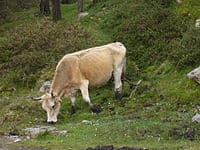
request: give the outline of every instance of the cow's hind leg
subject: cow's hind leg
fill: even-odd
[[[75,114],[77,110],[75,103],[76,99],[74,95],[72,95],[70,96],[71,104],[71,115]]]
[[[84,80],[81,85],[80,88],[83,99],[90,107],[93,113],[97,113],[101,112],[101,107],[99,106],[93,106],[93,104],[91,103],[88,90],[89,82],[88,80]]]
[[[89,95],[88,88],[89,84],[89,81],[88,80],[84,80],[80,86],[81,93],[84,101],[91,107],[93,106],[93,105],[90,100]]]
[[[122,72],[124,64],[122,63],[119,64],[119,65],[114,68],[114,76],[115,90],[115,98],[116,100],[120,100],[122,97],[121,93],[122,89],[122,84],[121,80]]]

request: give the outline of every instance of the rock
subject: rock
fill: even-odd
[[[51,84],[51,82],[49,81],[45,81],[41,87],[39,91],[39,92],[44,93],[45,93],[49,92]]]
[[[34,147],[30,146],[27,146],[23,144],[19,144],[16,142],[27,140],[26,137],[22,136],[12,135],[1,136],[0,134],[0,150],[49,150],[48,148],[33,146]]]
[[[82,123],[88,124],[92,124],[92,121],[87,120],[83,120]]]
[[[23,140],[21,139],[17,139],[13,142],[17,143],[15,142],[19,142]]]
[[[176,0],[177,3],[182,3],[182,0]]]
[[[196,115],[192,117],[192,121],[195,122],[195,121],[199,123],[200,123],[200,114],[197,113]]]
[[[82,12],[78,14],[78,18],[80,19],[85,17],[90,13],[86,12]]]
[[[22,131],[28,132],[28,133],[31,139],[32,138],[33,138],[37,136],[38,134],[43,133],[47,131],[52,131],[56,129],[55,127],[47,126],[39,126],[38,124],[38,126],[30,128],[27,128]]]
[[[187,76],[191,79],[193,79],[200,84],[200,67],[197,68],[188,73]]]
[[[70,133],[68,131],[64,130],[58,130],[54,127],[48,126],[41,126],[39,125],[34,127],[23,129],[23,131],[27,132],[28,135],[26,139],[30,139],[36,137],[38,134],[43,133],[48,131],[51,134],[55,136],[66,136]]]
[[[25,138],[25,137],[20,136],[16,135],[8,135],[3,137],[9,141],[9,144],[19,142],[26,139]]]
[[[200,19],[197,19],[195,25],[196,28],[199,28],[200,26]]]

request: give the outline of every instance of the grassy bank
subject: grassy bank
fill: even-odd
[[[155,149],[187,149],[196,150],[199,148],[200,128],[199,124],[191,120],[192,116],[199,112],[200,86],[186,77],[188,72],[199,65],[200,52],[199,48],[200,30],[193,27],[196,20],[200,15],[199,10],[200,6],[198,2],[191,0],[180,4],[166,0],[160,1],[148,1],[129,0],[125,1],[115,0],[103,0],[95,5],[91,5],[90,2],[86,2],[84,10],[90,14],[79,21],[76,15],[76,4],[62,5],[62,13],[63,19],[57,23],[52,22],[49,18],[37,17],[33,15],[37,9],[35,8],[15,14],[17,19],[0,24],[0,69],[0,74],[1,78],[0,83],[0,127],[0,134],[24,134],[21,129],[39,124],[45,126],[46,114],[42,109],[39,103],[30,100],[31,96],[41,95],[38,91],[41,84],[46,80],[51,80],[56,64],[63,55],[67,53],[115,41],[120,41],[124,43],[127,48],[127,70],[126,74],[132,81],[136,82],[141,79],[142,82],[133,96],[129,98],[132,88],[128,83],[124,82],[123,99],[120,101],[113,100],[114,94],[112,81],[100,88],[90,89],[90,96],[93,103],[100,104],[103,108],[103,112],[97,115],[92,115],[90,110],[83,102],[79,93],[77,97],[78,112],[74,115],[70,117],[70,103],[67,98],[63,100],[61,111],[58,118],[58,123],[54,126],[61,130],[69,130],[69,136],[54,136],[47,132],[34,139],[20,143],[18,144],[33,146],[42,146],[51,149],[72,149],[81,150],[98,145],[113,145],[117,147],[128,146]],[[82,119],[92,121],[88,124],[82,123]]]

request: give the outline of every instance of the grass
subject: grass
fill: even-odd
[[[133,82],[142,79],[142,82],[134,96],[130,98],[128,96],[133,88],[125,81],[123,93],[126,96],[120,101],[114,101],[113,83],[111,82],[99,88],[90,89],[90,96],[94,104],[100,104],[103,108],[103,112],[97,115],[92,115],[90,109],[84,104],[79,92],[77,99],[78,112],[72,116],[69,115],[70,109],[70,102],[67,98],[63,100],[61,111],[58,118],[58,124],[52,125],[61,130],[65,130],[69,131],[69,136],[55,136],[47,132],[38,136],[37,138],[19,143],[17,144],[35,147],[40,146],[51,149],[68,149],[81,150],[99,145],[113,145],[116,147],[128,146],[155,149],[164,149],[199,150],[200,129],[199,124],[191,121],[192,116],[199,112],[200,88],[198,84],[188,79],[186,75],[191,69],[199,64],[190,64],[180,68],[174,63],[167,59],[166,55],[164,56],[165,60],[150,64],[143,60],[143,63],[149,65],[140,65],[138,59],[142,60],[140,55],[135,56],[135,52],[139,49],[141,54],[148,54],[145,52],[154,48],[148,48],[148,44],[141,46],[139,42],[135,41],[136,33],[132,33],[132,29],[128,32],[132,27],[128,17],[134,11],[137,17],[131,19],[135,24],[134,20],[141,19],[138,15],[148,11],[139,9],[143,7],[143,1],[132,1],[130,7],[133,7],[132,11],[123,12],[117,11],[128,5],[130,1],[122,2],[117,0],[103,1],[94,6],[87,1],[85,5],[85,10],[90,14],[81,20],[77,19],[75,4],[66,5],[62,5],[62,19],[58,24],[61,30],[66,26],[70,27],[71,24],[76,24],[81,38],[74,36],[69,37],[75,37],[68,47],[63,47],[61,43],[54,47],[47,45],[45,56],[47,54],[51,56],[44,68],[35,74],[33,73],[27,76],[31,80],[33,78],[35,82],[27,82],[25,79],[24,83],[28,83],[32,86],[24,86],[21,82],[17,83],[15,77],[22,78],[17,71],[21,68],[16,69],[17,65],[11,73],[2,78],[0,82],[0,106],[4,106],[0,108],[0,134],[24,134],[20,129],[40,124],[45,126],[46,114],[42,109],[39,103],[30,101],[30,96],[41,95],[37,91],[44,80],[51,79],[52,75],[52,71],[58,58],[68,51],[106,44],[115,40],[123,41],[128,48],[127,75]],[[32,32],[35,24],[41,21],[42,17],[38,18],[33,15],[38,9],[34,8],[26,11],[16,13],[12,21],[6,22],[0,24],[0,46],[11,44],[11,39],[6,33],[23,24],[27,28],[20,28]],[[191,14],[194,19],[198,18],[199,14],[199,6],[197,2],[192,0],[179,4],[170,4],[170,11],[174,11],[177,16],[183,16],[185,9],[193,8]],[[8,54],[2,53],[3,54],[0,66],[11,58],[8,50]],[[162,41],[159,46],[170,48],[166,41]],[[148,30],[143,36],[138,38],[144,39],[150,35]],[[93,124],[88,124],[82,123],[82,120],[89,120]],[[179,47],[173,47],[175,45],[170,45],[175,51],[179,52]],[[33,51],[40,52],[36,43]],[[21,54],[27,54],[20,47],[16,50],[21,50]],[[121,17],[119,20],[114,19],[116,16]],[[149,57],[154,55],[147,55],[149,59],[155,57]],[[136,43],[139,48],[132,46]],[[30,65],[24,65],[23,69]],[[32,71],[30,66],[29,74]],[[160,34],[158,30],[156,36]],[[79,41],[85,39],[86,42]],[[52,35],[49,39],[53,40]],[[55,25],[57,24],[51,24],[51,27]],[[70,31],[75,28],[69,28]],[[127,31],[123,29],[127,27]],[[81,36],[83,32],[85,36]],[[65,41],[64,37],[61,41]],[[19,59],[22,61],[27,59]],[[14,79],[14,82],[9,81]]]
[[[40,135],[35,139],[23,142],[18,144],[30,146],[45,147],[51,149],[75,149],[80,150],[99,145],[113,145],[116,147],[128,146],[137,147],[142,147],[152,149],[189,149],[194,150],[198,149],[199,144],[198,143],[200,132],[198,123],[192,122],[191,121],[192,116],[196,113],[198,105],[199,99],[198,85],[194,82],[187,80],[185,76],[186,70],[181,73],[174,73],[173,68],[171,65],[170,72],[163,74],[159,71],[164,65],[154,67],[154,72],[159,72],[154,74],[151,69],[147,69],[145,77],[150,73],[153,74],[148,79],[144,79],[135,96],[131,98],[123,98],[122,101],[113,101],[113,96],[112,84],[110,83],[98,89],[91,89],[90,93],[93,103],[100,104],[103,108],[103,112],[98,115],[93,115],[89,109],[84,103],[78,93],[77,101],[78,111],[75,115],[70,116],[70,101],[64,98],[61,110],[59,115],[57,125],[52,125],[61,130],[65,130],[69,131],[69,136],[55,136],[50,133],[45,133]],[[37,94],[37,92],[24,91],[23,93],[18,92],[8,95],[9,99],[1,99],[1,105],[4,105],[4,109],[1,109],[1,115],[5,121],[3,124],[1,120],[1,133],[5,132],[16,134],[22,134],[21,129],[39,124],[45,125],[46,114],[42,109],[39,103],[30,101],[28,93]],[[126,93],[130,93],[129,85],[125,84]],[[182,94],[182,90],[180,87],[182,84],[187,85]],[[88,120],[92,122],[92,124],[82,123],[83,120]],[[162,90],[162,86],[167,84],[166,88]],[[166,80],[170,80],[173,84],[169,84]],[[192,98],[187,95],[191,95],[194,100],[190,102]],[[8,125],[12,122],[12,126]],[[147,88],[149,90],[143,90]]]
[[[35,18],[34,13],[36,13],[38,10],[38,8],[31,8],[31,9],[18,12],[13,13],[12,15],[12,19],[8,21],[4,22],[1,22],[0,25],[0,32],[1,30],[0,36],[5,36],[6,32],[7,32],[11,29],[15,28],[16,26],[29,23],[34,22],[35,22],[39,19],[41,19],[36,17]]]
[[[115,115],[110,117],[99,117],[98,119],[92,120],[92,124],[77,123],[71,122],[73,123],[61,124],[56,127],[64,130],[68,129],[70,133],[67,137],[59,136],[55,138],[52,135],[48,134],[41,135],[36,139],[29,141],[29,144],[34,145],[42,146],[54,149],[76,149],[78,150],[85,149],[88,147],[94,147],[97,145],[113,145],[117,147],[120,147],[124,145],[134,147],[139,147],[151,149],[155,148],[160,149],[180,149],[195,148],[197,143],[186,140],[181,140],[163,139],[163,137],[158,134],[156,137],[153,133],[149,132],[145,133],[147,129],[147,132],[150,128],[154,128],[165,129],[171,125],[167,123],[164,124],[159,122],[154,121],[136,120],[126,120],[123,116]]]
[[[179,6],[175,8],[177,9],[175,9],[177,14],[180,15],[190,15],[194,17],[196,19],[198,19],[200,15],[200,3],[199,1],[189,0],[182,3],[183,4],[177,5]]]

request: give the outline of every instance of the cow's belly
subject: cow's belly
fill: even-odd
[[[99,86],[106,83],[111,77],[113,71],[113,67],[112,60],[111,56],[107,54],[97,53],[96,54],[90,55],[85,55],[82,59],[81,57],[80,64],[80,69],[82,74],[85,79],[89,80],[89,86]]]

